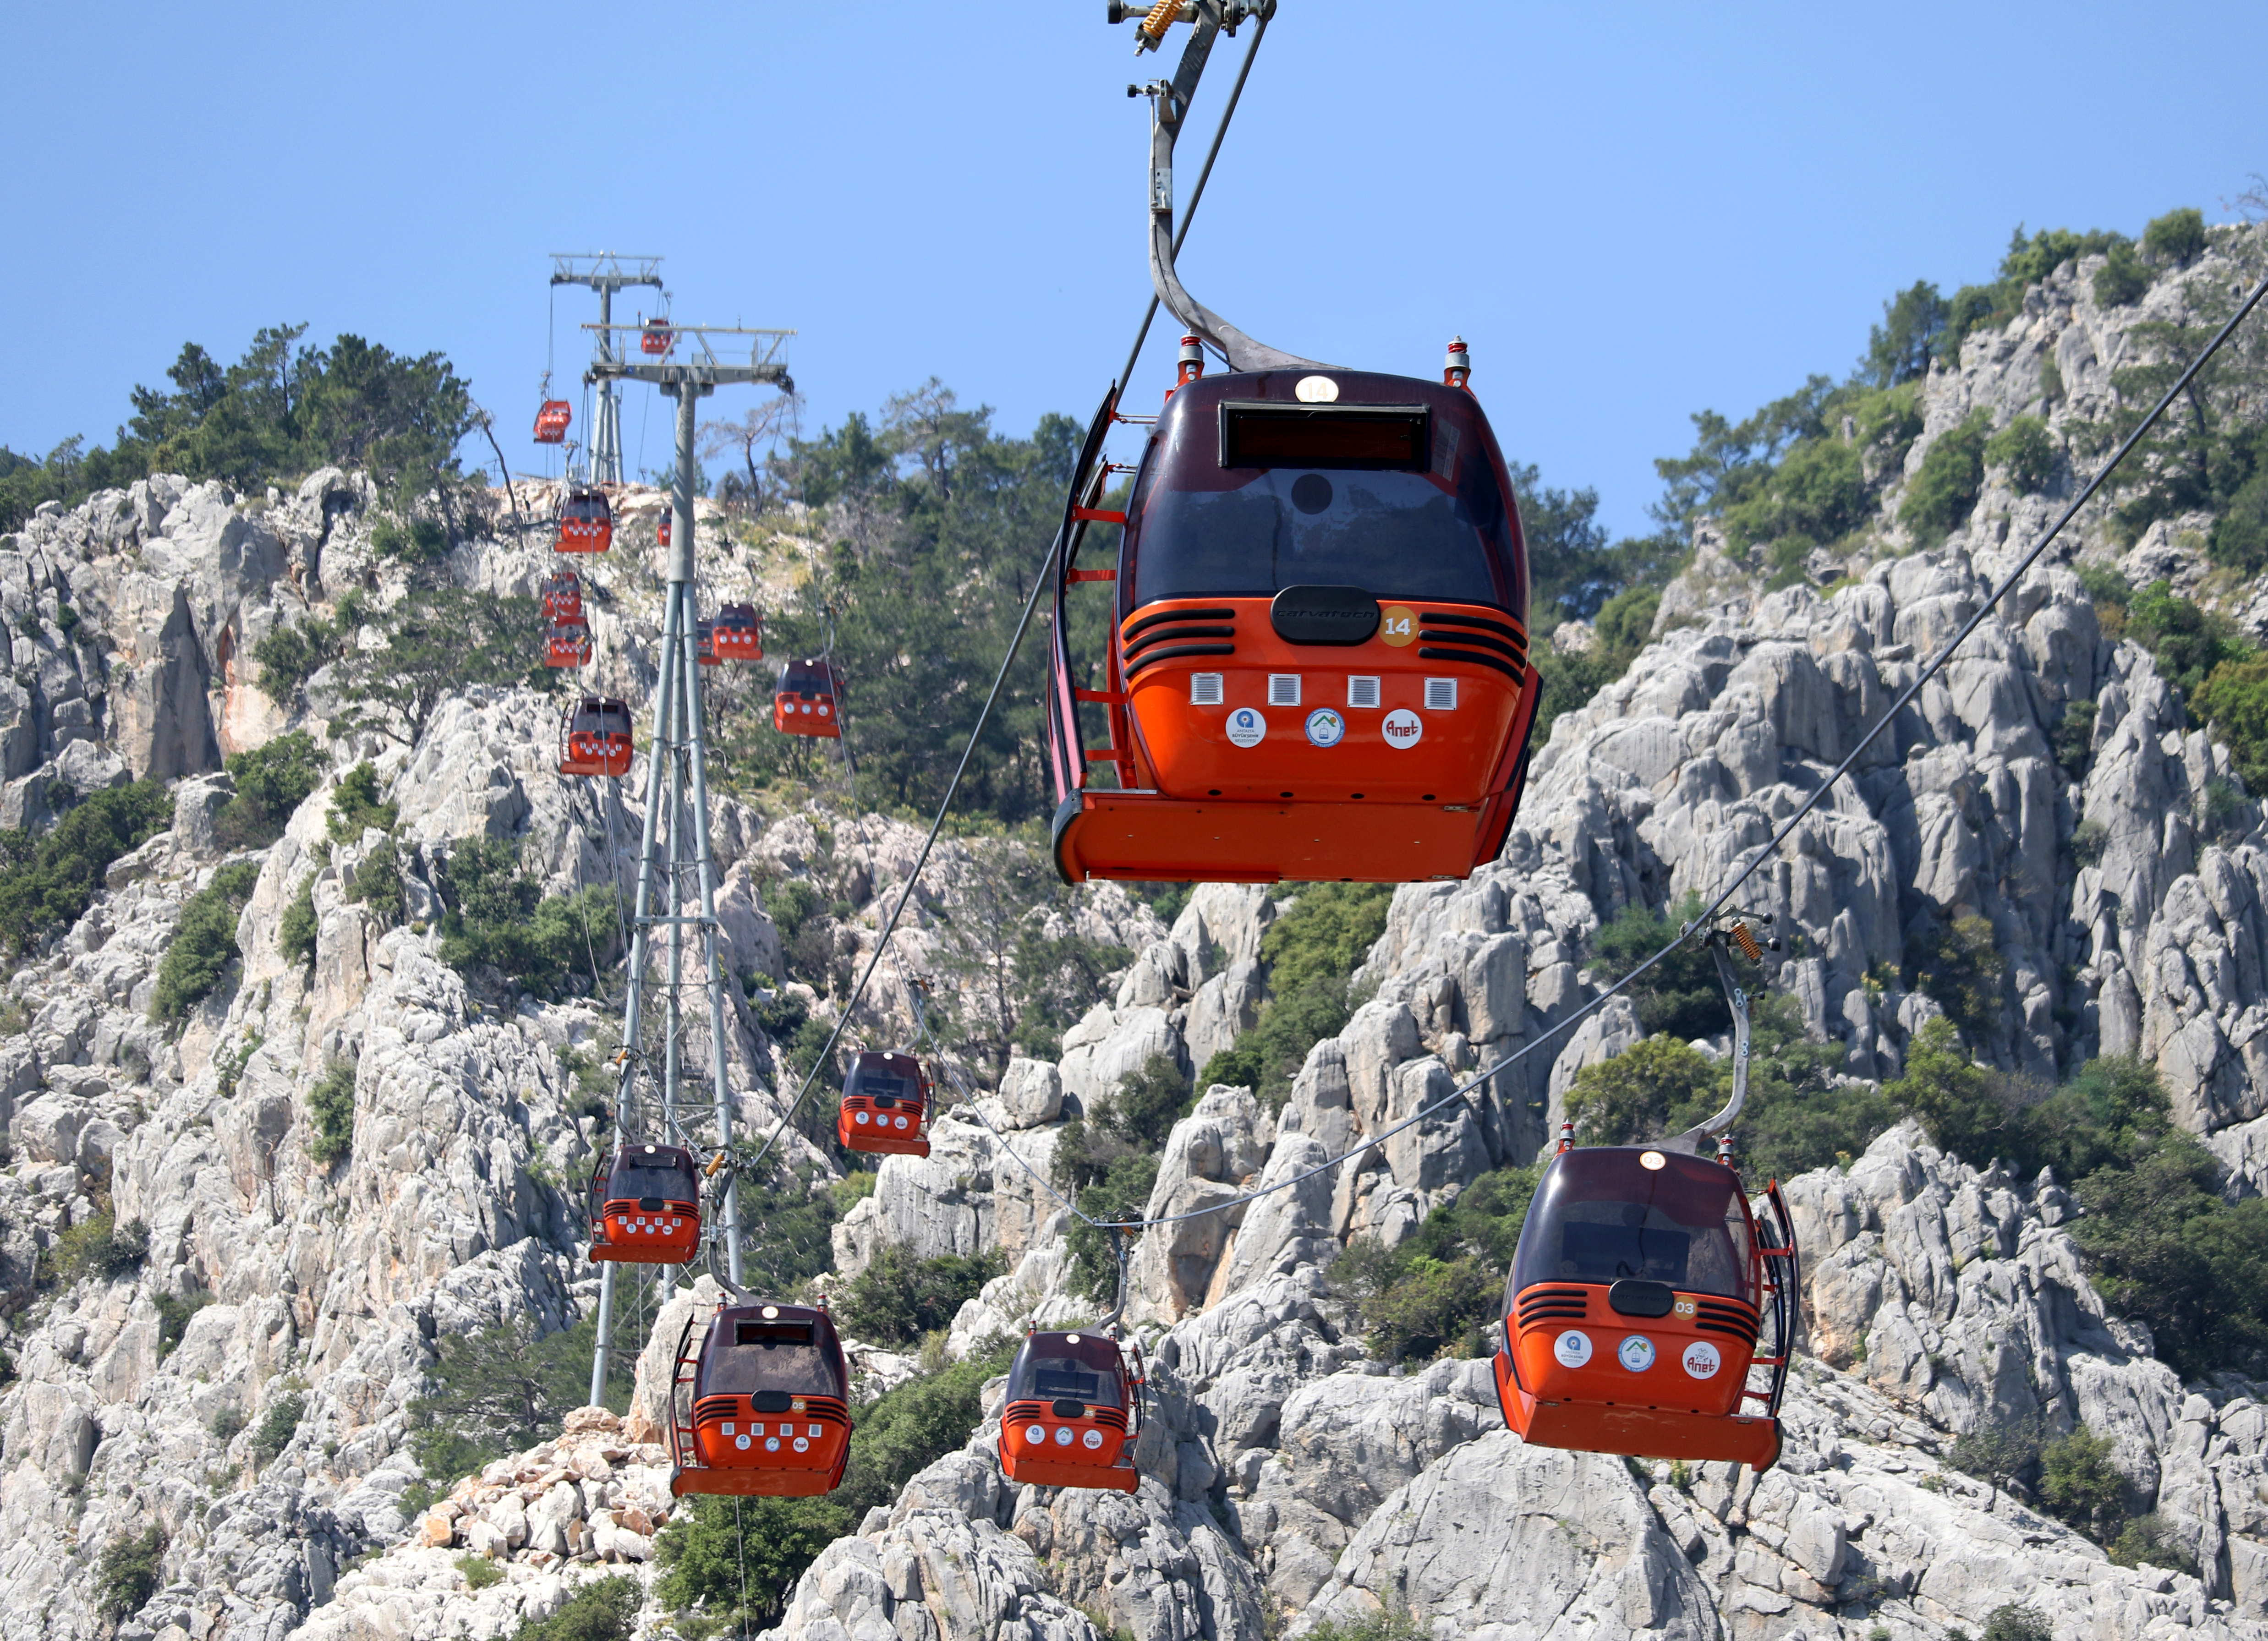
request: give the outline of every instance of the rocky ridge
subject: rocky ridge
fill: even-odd
[[[1504,857],[1464,884],[1406,887],[1361,977],[1375,991],[1338,1037],[1316,1045],[1280,1113],[1239,1089],[1211,1088],[1167,1144],[1151,1213],[1204,1209],[1303,1174],[1451,1091],[1463,1074],[1537,1045],[1433,1118],[1302,1183],[1143,1240],[1133,1300],[1154,1391],[1135,1498],[1048,1497],[1000,1482],[989,1423],[810,1568],[777,1634],[841,1635],[1224,1637],[1407,1605],[1443,1631],[1940,1636],[2017,1598],[2092,1636],[2262,1632],[2268,1615],[2263,1412],[2250,1385],[2182,1386],[2086,1283],[2058,1186],[1967,1166],[1899,1129],[1852,1165],[1796,1180],[1810,1347],[1789,1391],[1787,1456],[1763,1478],[1524,1449],[1503,1430],[1482,1365],[1450,1362],[1395,1374],[1368,1360],[1324,1271],[1350,1239],[1397,1241],[1486,1169],[1536,1153],[1577,1071],[1637,1039],[1625,1005],[1547,1039],[1591,995],[1584,942],[1619,907],[1712,887],[1820,778],[2011,563],[2054,500],[1992,486],[1942,548],[1857,564],[1836,592],[1778,591],[1708,531],[1631,673],[1556,726]],[[0,1635],[102,1633],[92,1572],[100,1548],[154,1521],[170,1533],[164,1589],[122,1636],[494,1636],[647,1548],[628,1511],[657,1523],[651,1359],[627,1431],[589,1423],[416,1512],[403,1417],[441,1336],[519,1316],[559,1326],[592,1291],[565,1193],[590,1147],[563,1057],[603,1024],[580,1003],[502,1004],[346,897],[370,839],[322,852],[326,788],[268,850],[239,932],[244,973],[172,1037],[147,1020],[151,982],[183,901],[224,863],[210,838],[218,757],[292,722],[247,674],[262,626],[357,582],[387,597],[397,571],[370,548],[368,487],[334,471],[261,505],[162,479],[38,519],[0,555],[0,604],[18,652],[0,818],[38,820],[58,778],[81,792],[136,775],[181,776],[174,828],[118,863],[88,916],[7,988],[27,1023],[0,1047],[11,1164],[0,1181],[0,1248],[17,1377],[0,1394]],[[1856,1078],[1889,1077],[1936,1004],[1880,978],[1913,934],[1958,915],[1988,921],[2008,979],[1986,1055],[2012,1070],[2051,1076],[2095,1051],[2144,1054],[2244,1189],[2263,1185],[2267,855],[2257,807],[2206,802],[2231,769],[2133,643],[2109,641],[2062,559],[2037,568],[1763,874],[1756,897],[1809,941],[1776,977]],[[1259,942],[1282,905],[1260,888],[1210,886],[1167,929],[1112,890],[1079,913],[1138,956],[1048,1062],[1018,1060],[974,1112],[941,1120],[932,1159],[889,1159],[874,1195],[836,1228],[840,1272],[897,1243],[922,1255],[1002,1247],[1013,1264],[955,1320],[948,1350],[1093,1309],[1070,1290],[1063,1209],[1040,1182],[1064,1119],[1160,1053],[1192,1073],[1253,1021],[1266,984]],[[475,691],[446,704],[414,749],[341,737],[334,769],[372,754],[401,808],[413,897],[455,839],[515,835],[556,890],[617,874],[635,818],[553,776],[534,698]],[[2182,301],[2171,277],[2132,311],[2095,308],[2081,262],[1930,379],[1909,471],[1970,409],[2097,411],[2135,321]],[[2114,1566],[2088,1541],[1942,1463],[1955,1434],[2030,1414],[2113,1435],[2123,1468],[2195,1556],[2200,1575]],[[809,870],[816,825],[717,806],[733,962],[769,967],[755,869]],[[144,1270],[40,1299],[35,1263],[103,1189],[151,1234]],[[353,1154],[331,1171],[307,1157],[306,1090],[335,1061],[355,1065]],[[909,830],[867,820],[854,947],[911,866]],[[635,695],[652,636],[630,578],[596,636],[611,676]],[[461,584],[525,592],[545,565],[540,546],[491,540],[456,549]],[[776,1115],[772,1047],[737,1007],[727,1048],[748,1122]],[[276,919],[310,872],[321,929],[311,968],[275,958]],[[2098,708],[2081,776],[2056,762],[2052,736],[2074,700]],[[264,1465],[239,1429],[298,1396],[302,1417]],[[508,1578],[475,1599],[454,1558],[489,1556]],[[204,1302],[168,1349],[157,1299]],[[2039,402],[2039,359],[2053,356],[2068,400]],[[930,972],[917,914],[907,970]],[[2096,520],[2073,549],[2108,552]]]

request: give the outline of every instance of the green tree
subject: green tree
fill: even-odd
[[[513,1633],[512,1641],[630,1641],[644,1595],[637,1578],[628,1576],[615,1576],[582,1584],[548,1619],[524,1618]]]
[[[2170,582],[2158,581],[2134,594],[2126,612],[2125,632],[2149,649],[2161,675],[2185,695],[2192,694],[2224,663],[2250,661],[2254,652],[2228,617],[2218,611],[2209,611],[2172,592]]]
[[[2207,233],[2201,212],[2197,208],[2178,208],[2151,221],[2146,226],[2141,246],[2146,255],[2180,268],[2198,257],[2206,247]]]
[[[2012,420],[2008,425],[1993,435],[1985,446],[1986,463],[2007,471],[2012,484],[2021,493],[2033,494],[2044,489],[2053,475],[2056,453],[2044,421],[2036,416],[2021,416]]]
[[[2250,792],[2268,794],[2268,658],[2220,662],[2192,696],[2190,704],[2196,714],[2206,720],[2230,748],[2234,763]]]
[[[22,958],[49,936],[67,931],[87,909],[110,865],[171,824],[174,801],[158,783],[146,780],[93,794],[72,808],[44,835],[20,828],[0,833],[0,945],[11,957]]]
[[[237,931],[239,918],[259,877],[259,865],[247,861],[221,867],[207,887],[192,896],[184,906],[158,973],[151,1016],[158,1020],[178,1020],[214,990],[238,957]]]
[[[345,695],[361,708],[361,720],[412,745],[420,740],[440,703],[472,686],[518,687],[549,693],[558,686],[527,637],[538,627],[539,607],[533,598],[417,585],[380,619],[385,642],[375,649],[354,649],[340,665]]]
[[[2040,1498],[2050,1512],[2073,1527],[2106,1544],[2114,1542],[2127,1516],[2131,1483],[2113,1461],[2116,1443],[2082,1425],[2066,1435],[2044,1444],[2041,1453]]]
[[[292,900],[287,905],[278,923],[277,948],[280,954],[297,963],[312,963],[316,953],[320,922],[313,903],[314,872],[310,872],[304,878]]]
[[[232,754],[225,761],[225,769],[236,784],[236,792],[215,819],[215,836],[225,847],[232,849],[261,848],[280,837],[297,807],[320,783],[327,762],[306,732],[292,732],[276,738],[259,747]]]
[[[105,1547],[98,1564],[96,1584],[99,1608],[107,1617],[116,1620],[132,1616],[146,1605],[162,1585],[165,1558],[170,1539],[161,1524],[153,1523],[142,1532],[115,1537]]]
[[[410,1446],[426,1476],[440,1482],[470,1474],[494,1459],[532,1446],[556,1431],[564,1414],[585,1404],[596,1331],[596,1315],[541,1336],[525,1317],[468,1335],[443,1335],[437,1342],[437,1360],[427,1371],[428,1391],[409,1403]],[[630,1382],[618,1354],[612,1356],[606,1405],[618,1412],[627,1409]]]
[[[1268,970],[1268,994],[1254,1027],[1240,1035],[1231,1049],[1217,1053],[1198,1073],[1199,1088],[1218,1083],[1251,1087],[1271,1110],[1280,1109],[1306,1057],[1315,1043],[1343,1030],[1352,1013],[1351,976],[1384,931],[1394,893],[1391,886],[1327,883],[1296,886],[1294,903],[1263,934],[1260,955]]]
[[[1897,514],[1919,545],[1931,548],[1967,521],[1983,487],[1985,447],[1990,435],[1989,416],[1979,411],[1957,426],[1941,434],[1924,456],[1921,466],[1908,484]]]
[[[326,825],[334,840],[357,842],[368,828],[391,831],[398,821],[398,806],[382,799],[375,765],[366,761],[350,769],[334,789]]]
[[[1969,915],[1941,924],[1932,937],[1914,942],[1908,953],[1911,983],[1938,1004],[1972,1043],[1983,1043],[1996,1027],[2002,1014],[2005,963],[1997,948],[1992,924],[1980,916]]]
[[[2150,289],[2151,275],[2130,244],[2123,241],[2110,247],[2103,266],[2097,270],[2092,284],[2096,302],[2105,307],[2129,305],[2139,300]]]
[[[1005,1272],[1005,1261],[997,1249],[972,1256],[943,1255],[920,1260],[910,1255],[901,1244],[882,1247],[871,1264],[838,1291],[832,1303],[840,1328],[854,1338],[890,1345],[917,1344],[932,1331],[948,1327],[966,1300],[976,1298],[987,1282]]]
[[[1925,377],[1946,327],[1949,308],[1933,283],[1919,281],[1883,304],[1884,323],[1870,328],[1868,352],[1861,365],[1861,376],[1877,386],[1890,387]]]
[[[308,1093],[306,1105],[312,1135],[309,1144],[310,1157],[318,1166],[327,1167],[345,1158],[350,1151],[354,1122],[355,1067],[350,1061],[335,1062]]]
[[[1331,1284],[1355,1301],[1373,1357],[1389,1363],[1447,1356],[1473,1358],[1490,1351],[1489,1328],[1543,1164],[1500,1168],[1479,1177],[1453,1201],[1431,1212],[1412,1236],[1390,1250],[1370,1240],[1358,1240],[1329,1268]]]

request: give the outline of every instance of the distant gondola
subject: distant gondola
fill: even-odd
[[[677,1145],[622,1144],[600,1160],[589,1181],[587,1208],[591,1229],[590,1258],[596,1262],[681,1264],[694,1259],[699,1251],[701,1234],[699,1171],[691,1152]]]
[[[909,1053],[868,1050],[858,1053],[846,1075],[838,1108],[837,1132],[840,1142],[850,1150],[872,1153],[929,1156],[928,1119],[932,1103],[932,1084],[921,1060]]]

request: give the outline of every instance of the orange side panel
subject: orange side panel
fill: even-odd
[[[589,1253],[593,1262],[669,1264],[685,1263],[698,1255],[700,1240],[699,1215],[681,1211],[655,1213],[640,1212],[632,1203],[609,1203],[602,1215]]]
[[[1617,1403],[1543,1399],[1529,1394],[1512,1374],[1509,1357],[1498,1350],[1492,1363],[1501,1408],[1508,1426],[1532,1446],[1692,1462],[1724,1461],[1744,1463],[1761,1472],[1777,1461],[1781,1436],[1776,1419],[1733,1414],[1706,1414]]]
[[[1138,1490],[1139,1475],[1130,1461],[1122,1458],[1111,1465],[1018,1455],[1004,1449],[999,1458],[1004,1474],[1011,1482],[1027,1484],[1117,1490],[1131,1494]]]
[[[1254,882],[1343,880],[1392,883],[1467,876],[1485,859],[1483,814],[1472,807],[1364,802],[1234,802],[1101,791],[1084,793],[1080,810],[1057,834],[1056,852],[1064,875],[1072,881],[1100,879]]]

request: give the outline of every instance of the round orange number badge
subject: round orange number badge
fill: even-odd
[[[1387,606],[1381,610],[1380,632],[1384,643],[1394,647],[1406,646],[1414,642],[1418,633],[1418,616],[1410,607],[1400,605]]]

